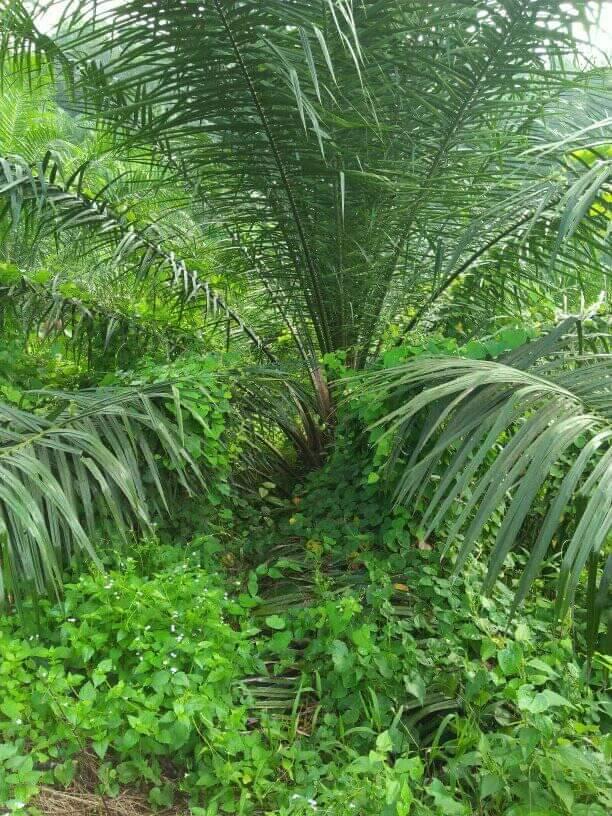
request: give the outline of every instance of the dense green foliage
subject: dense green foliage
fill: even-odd
[[[0,815],[131,816],[137,813],[258,816],[603,816],[612,810],[610,669],[612,649],[612,334],[609,314],[612,156],[609,61],[587,41],[602,3],[547,0],[222,0],[59,0],[49,5],[0,0]]]
[[[493,512],[507,515],[491,558],[489,584],[520,537],[533,505],[547,496],[551,508],[518,596],[524,598],[554,539],[563,534],[564,507],[570,501],[581,509],[560,572],[560,613],[571,604],[584,567],[591,573],[591,631],[596,632],[609,581],[606,547],[612,525],[610,405],[608,346],[585,345],[585,320],[604,312],[608,286],[611,166],[606,68],[586,60],[579,32],[588,33],[596,7],[542,0],[482,0],[475,9],[461,0],[406,2],[383,7],[377,2],[203,2],[194,13],[189,4],[70,1],[51,37],[37,26],[42,19],[17,0],[2,0],[0,39],[3,101],[0,168],[3,331],[36,347],[55,338],[61,351],[73,347],[73,385],[98,385],[114,367],[129,370],[146,357],[173,359],[185,351],[235,349],[237,364],[226,376],[239,415],[241,467],[263,479],[321,464],[334,435],[338,393],[324,359],[335,356],[350,370],[378,369],[381,356],[404,343],[422,345],[433,331],[471,343],[480,362],[462,368],[452,361],[385,367],[376,388],[401,396],[405,404],[386,417],[406,469],[396,496],[408,501],[426,476],[438,478],[443,443],[458,454],[434,501],[434,526],[457,499],[471,495],[455,533],[466,530],[465,554]],[[45,422],[28,414],[5,443],[2,455],[14,488],[2,498],[14,593],[48,590],[74,553],[75,522],[57,513],[58,499],[68,492],[63,450],[53,455],[32,505],[17,501],[23,485],[30,494],[38,453],[22,466],[26,429]],[[485,344],[490,334],[558,322],[561,306],[566,314],[547,342],[506,355]],[[149,467],[154,459],[149,438],[131,442],[121,463],[130,484],[139,485],[139,449]],[[74,480],[73,511],[87,506],[100,463]],[[427,405],[441,413],[414,449],[408,423]],[[138,486],[139,508],[110,504],[116,524],[146,516]],[[127,448],[124,439],[101,431],[97,458]],[[167,448],[172,434],[162,410],[150,425]],[[502,452],[476,486],[472,481],[488,449]],[[551,469],[570,466],[555,495],[545,489]],[[187,452],[174,447],[174,471],[193,468]],[[59,410],[38,397],[29,413]],[[9,400],[22,401],[18,386],[2,385]],[[94,549],[91,538],[79,533],[81,551]],[[117,485],[102,488],[116,499]]]
[[[374,814],[585,814],[601,816],[610,809],[609,737],[604,736],[612,714],[601,684],[608,665],[600,657],[587,686],[583,668],[574,661],[570,626],[554,627],[553,602],[542,596],[507,628],[512,592],[499,583],[491,600],[480,596],[481,568],[472,560],[459,580],[449,580],[429,545],[414,546],[406,513],[387,513],[363,473],[354,474],[340,455],[290,500],[277,505],[264,533],[254,533],[256,517],[245,509],[223,526],[232,543],[224,546],[215,534],[199,534],[182,547],[145,540],[102,575],[83,576],[67,585],[63,604],[43,602],[33,619],[4,618],[1,625],[2,653],[0,723],[3,797],[12,813],[36,794],[38,784],[67,785],[93,762],[103,795],[116,795],[125,784],[146,788],[151,805],[179,804],[196,814],[239,813],[299,814],[308,812]],[[254,569],[239,559],[245,544],[270,555]],[[344,492],[346,513],[339,513],[334,487]],[[361,481],[353,501],[345,492]]]
[[[37,806],[41,785],[80,787],[92,773],[101,797],[115,796],[128,786],[140,790],[152,808],[173,806],[197,816],[220,814],[377,814],[555,816],[566,813],[602,816],[610,810],[610,701],[605,691],[610,659],[598,652],[590,673],[575,649],[582,651],[586,632],[582,617],[556,622],[550,579],[555,573],[555,555],[546,563],[536,596],[510,621],[513,596],[530,549],[525,537],[488,598],[482,595],[484,564],[472,556],[455,579],[435,551],[447,535],[444,526],[426,540],[421,520],[435,483],[413,509],[393,506],[381,475],[388,447],[373,423],[388,407],[359,387],[336,357],[326,362],[345,383],[334,449],[325,466],[297,484],[286,499],[271,482],[261,483],[255,500],[228,486],[228,437],[233,438],[229,393],[221,400],[213,385],[223,367],[213,358],[200,364],[198,381],[217,397],[213,414],[209,402],[200,403],[207,434],[186,410],[183,427],[190,454],[211,464],[210,503],[184,499],[154,535],[123,544],[117,539],[99,543],[107,568],[67,581],[63,602],[41,601],[1,620],[2,667],[0,671],[1,794],[10,813]],[[387,364],[427,353],[480,353],[439,337],[388,356]],[[145,365],[121,378],[146,382],[178,373],[177,365]],[[479,546],[485,550],[496,537],[503,516],[495,515],[482,533]],[[511,346],[525,337],[517,331],[486,342]],[[195,377],[198,363],[185,359],[182,374]],[[531,521],[535,531],[543,505]],[[180,401],[189,406],[188,386]]]

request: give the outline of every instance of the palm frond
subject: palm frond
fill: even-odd
[[[0,154],[4,155],[18,153],[22,155],[29,161],[34,161],[38,156],[52,148],[63,137],[61,125],[65,123],[65,117],[56,108],[54,101],[55,88],[49,74],[42,71],[35,82],[28,83],[17,73],[6,74],[3,70],[0,86]]]
[[[340,3],[205,0],[197,7],[135,0],[122,4],[76,0],[68,4],[56,38],[39,33],[17,0],[5,0],[3,49],[8,59],[39,57],[69,73],[77,108],[91,113],[114,128],[118,145],[155,147],[161,163],[180,170],[206,196],[210,221],[228,236],[228,245],[247,247],[245,275],[265,281],[261,303],[270,304],[270,293],[284,305],[284,322],[296,327],[303,347],[312,356],[341,348],[352,350],[352,360],[363,365],[389,319],[405,325],[441,300],[448,301],[455,281],[499,279],[517,284],[528,278],[555,292],[564,276],[580,283],[579,269],[586,256],[601,279],[609,177],[603,164],[580,192],[574,170],[561,169],[572,143],[572,92],[587,93],[602,72],[584,74],[565,67],[577,53],[575,7],[550,0],[483,0],[476,7],[460,0]],[[610,123],[606,114],[586,125],[581,121],[577,141],[602,145]]]
[[[490,589],[500,573],[511,550],[523,543],[524,525],[536,502],[544,499],[547,510],[531,550],[516,593],[515,606],[524,599],[539,572],[553,539],[560,539],[563,551],[557,598],[558,612],[563,615],[573,601],[580,575],[590,558],[597,559],[609,540],[612,526],[612,355],[600,353],[579,353],[576,349],[575,318],[569,318],[541,341],[526,344],[498,361],[440,357],[421,357],[375,376],[372,386],[380,389],[381,398],[391,397],[399,406],[380,421],[387,433],[396,435],[395,461],[401,461],[395,500],[401,503],[418,503],[433,476],[438,483],[424,513],[423,524],[426,535],[448,518],[451,522],[445,549],[459,542],[456,569],[460,570],[493,514],[502,513],[503,519],[490,554],[486,588]],[[428,409],[423,427],[406,461],[404,452],[417,416]],[[563,525],[569,506],[581,509],[574,530]],[[553,487],[550,471],[560,466],[563,475]]]
[[[139,229],[114,212],[104,199],[88,195],[82,190],[83,168],[73,174],[65,184],[60,183],[58,166],[48,154],[35,171],[19,160],[0,159],[0,196],[9,199],[3,212],[10,217],[13,228],[27,216],[35,219],[37,231],[86,230],[94,234],[97,248],[104,247],[111,252],[114,267],[129,267],[137,281],[151,276],[159,287],[170,292],[181,311],[185,308],[198,308],[203,316],[222,313],[272,362],[275,358],[260,337],[207,281],[200,278],[196,270],[191,269],[169,249],[165,249],[154,223]]]
[[[108,354],[116,360],[120,359],[124,347],[132,360],[135,355],[145,355],[148,349],[167,349],[168,355],[173,356],[182,351],[199,347],[205,352],[210,350],[212,337],[207,337],[202,327],[177,326],[174,321],[111,307],[97,302],[90,292],[79,292],[78,287],[63,283],[56,277],[42,281],[22,273],[13,283],[0,283],[0,306],[5,316],[12,312],[27,337],[33,330],[41,340],[61,337],[77,361],[85,360],[90,368],[101,363]]]
[[[52,403],[45,413],[27,412],[9,404],[0,403],[0,601],[5,602],[8,593],[18,599],[24,593],[59,592],[64,569],[73,559],[98,563],[99,538],[105,524],[125,536],[130,528],[150,526],[149,506],[154,498],[142,479],[148,475],[161,505],[166,505],[156,458],[161,454],[167,459],[181,485],[189,492],[191,482],[201,480],[200,472],[183,447],[179,434],[160,408],[159,402],[172,396],[171,389],[162,385],[143,389],[100,389],[72,394],[49,392],[40,395]]]

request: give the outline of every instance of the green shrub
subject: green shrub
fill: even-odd
[[[261,668],[250,650],[246,632],[226,621],[225,616],[242,610],[226,596],[218,578],[198,569],[194,555],[149,578],[140,577],[129,560],[120,571],[84,577],[67,587],[63,605],[43,605],[37,631],[26,636],[16,619],[4,619],[0,631],[1,664],[0,669],[0,760],[0,800],[14,811],[34,794],[38,782],[65,785],[71,782],[85,750],[97,757],[101,790],[113,794],[124,784],[147,785],[152,804],[169,804],[175,790],[189,790],[197,800],[200,791],[209,791],[219,777],[228,780],[224,797],[234,798],[233,788],[245,780],[263,741],[258,732],[248,733],[243,678]],[[228,775],[226,765],[236,758],[236,769]]]

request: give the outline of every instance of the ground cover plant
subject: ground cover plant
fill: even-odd
[[[197,813],[458,813],[606,813],[609,808],[609,702],[605,690],[606,660],[598,656],[588,684],[574,650],[571,625],[554,626],[553,600],[542,596],[508,627],[512,589],[500,583],[490,600],[481,596],[482,570],[475,561],[459,580],[451,581],[431,548],[405,547],[406,534],[390,536],[408,520],[392,514],[380,525],[380,509],[371,498],[363,520],[312,516],[306,507],[297,521],[291,500],[264,538],[285,541],[274,557],[252,569],[238,568],[238,552],[214,553],[219,544],[209,534],[180,547],[150,541],[106,570],[67,584],[62,604],[46,601],[28,621],[11,616],[2,620],[2,791],[9,813],[44,807],[48,789],[68,787],[83,791],[82,777],[94,773],[88,788],[101,794],[91,812],[131,785],[154,808]],[[343,570],[331,562],[334,537],[349,553]],[[389,542],[383,550],[367,544],[379,534]],[[316,477],[321,491],[338,472]],[[89,800],[75,796],[78,808]]]
[[[557,3],[552,0],[324,0],[64,1],[47,4],[0,0],[0,814],[184,814],[424,816],[600,816],[612,808],[609,676],[611,648],[612,410],[609,295],[612,148],[606,2]]]

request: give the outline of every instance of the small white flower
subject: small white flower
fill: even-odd
[[[18,725],[22,725],[22,720],[19,718],[18,717],[15,721],[15,724]]]
[[[76,618],[72,617],[68,618],[67,617],[67,621],[71,623],[75,623],[76,622]]]
[[[170,655],[171,657],[176,658],[176,656],[177,656],[175,652],[171,652]]]
[[[171,667],[170,671],[172,672],[170,673],[174,673],[173,674],[177,672],[179,670],[175,667]]]
[[[173,633],[175,633],[176,629],[175,625],[173,623],[170,628],[170,631]]]

